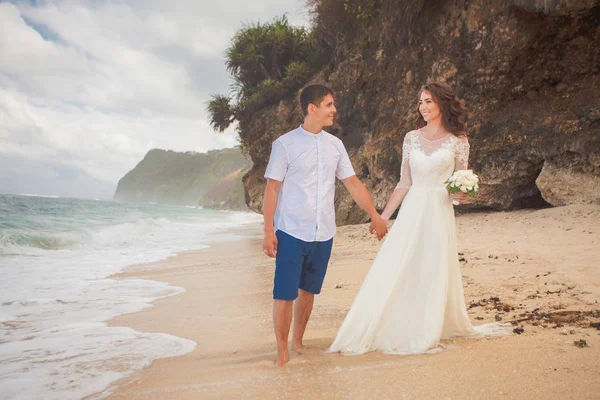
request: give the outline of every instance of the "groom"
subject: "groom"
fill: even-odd
[[[274,299],[273,315],[278,357],[275,365],[282,366],[289,361],[288,341],[293,309],[294,319],[292,349],[299,353],[303,351],[302,341],[306,326],[313,307],[314,295],[320,293],[331,252],[333,237],[336,229],[334,205],[335,179],[341,180],[357,204],[370,215],[372,221],[369,230],[381,240],[387,232],[387,226],[376,210],[369,192],[356,176],[342,141],[329,133],[323,131],[323,127],[332,125],[336,110],[332,91],[323,85],[310,85],[303,89],[300,96],[300,105],[305,119],[300,127],[281,136],[274,142],[265,175],[267,182],[263,203],[264,223],[264,237],[263,252],[276,260],[273,295]]]

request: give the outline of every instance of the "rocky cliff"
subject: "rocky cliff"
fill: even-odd
[[[251,163],[241,152],[239,148],[216,150],[205,153],[187,152],[183,153],[154,149],[149,151],[142,161],[119,181],[114,197],[117,201],[144,202],[154,202],[163,204],[186,205],[198,205],[213,208],[236,209],[246,209],[244,193],[241,178],[249,170]]]
[[[328,130],[342,139],[348,150],[358,175],[374,196],[378,208],[382,210],[399,177],[402,139],[413,128],[419,87],[430,80],[443,80],[454,87],[469,109],[470,163],[482,180],[480,194],[473,205],[460,207],[505,210],[526,207],[600,201],[600,45],[600,2],[596,0],[567,1],[487,0],[457,1],[331,1],[315,3],[315,30],[322,46],[329,46],[330,62],[312,79],[312,83],[323,83],[334,89],[338,115],[335,125]],[[265,181],[263,177],[273,139],[301,124],[302,117],[294,94],[240,122],[240,136],[246,144],[254,165],[243,180],[249,207],[258,212],[261,208]],[[364,222],[366,218],[340,184],[336,199],[337,218],[339,224]],[[365,2],[363,9],[344,6]]]

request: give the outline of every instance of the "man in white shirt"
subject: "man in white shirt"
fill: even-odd
[[[278,356],[276,364],[281,367],[289,360],[288,339],[293,313],[294,321],[292,349],[299,353],[303,352],[302,339],[313,307],[314,295],[320,293],[331,251],[333,237],[336,229],[334,204],[335,178],[340,179],[358,205],[370,215],[372,222],[369,230],[381,240],[387,232],[387,226],[376,210],[371,196],[363,184],[356,176],[342,141],[323,130],[323,126],[331,126],[336,112],[332,91],[323,85],[311,85],[304,88],[300,96],[300,106],[305,116],[304,123],[298,128],[279,137],[273,144],[270,158],[265,175],[267,179],[263,207],[265,229],[263,248],[265,254],[276,259],[273,296],[274,300],[274,322]]]

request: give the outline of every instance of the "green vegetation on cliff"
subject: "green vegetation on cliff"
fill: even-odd
[[[182,153],[157,149],[150,150],[140,163],[120,180],[114,196],[114,200],[136,202],[153,202],[165,204],[188,205],[197,205],[215,208],[246,209],[241,178],[248,170],[252,164],[244,157],[239,148],[215,150],[204,153],[188,152]]]
[[[294,91],[302,87],[316,71],[322,63],[313,35],[303,27],[292,27],[284,16],[265,24],[256,23],[246,26],[236,33],[226,54],[226,66],[235,81],[233,89],[235,100],[225,95],[214,95],[207,108],[211,117],[211,126],[222,133],[235,119],[241,123],[250,118],[253,112],[269,104],[273,104]],[[240,142],[245,143],[242,136]],[[242,126],[237,129],[243,130]]]

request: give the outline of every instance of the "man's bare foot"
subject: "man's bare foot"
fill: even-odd
[[[283,352],[278,352],[277,360],[275,361],[275,365],[278,367],[283,367],[289,360],[289,353],[287,350]]]
[[[292,350],[298,354],[303,354],[305,350],[305,349],[302,344],[300,344],[292,343]]]

